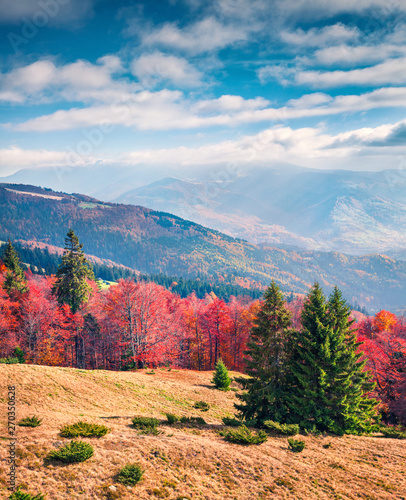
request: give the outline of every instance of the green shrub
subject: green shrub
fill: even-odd
[[[206,421],[201,417],[189,417],[183,416],[180,418],[180,422],[183,423],[190,424],[205,425],[206,423]]]
[[[244,425],[243,425],[235,429],[229,429],[224,431],[220,431],[220,435],[222,435],[226,441],[243,445],[260,444],[268,440],[267,433],[261,430],[257,432],[259,433],[254,433],[250,430]]]
[[[170,413],[166,413],[166,417],[169,424],[174,424],[180,421],[180,417],[179,417],[174,414]]]
[[[386,439],[387,438],[402,439],[406,439],[406,429],[399,428],[388,426],[380,426],[380,431]]]
[[[141,467],[137,464],[127,464],[124,468],[120,470],[117,476],[117,481],[125,485],[129,486],[133,486],[137,484],[140,480],[144,472]]]
[[[268,428],[272,433],[292,436],[297,435],[299,432],[299,425],[295,424],[280,424],[280,423],[269,420],[268,420],[264,422],[264,426]]]
[[[25,362],[25,354],[23,350],[18,346],[14,349],[13,356],[13,357],[18,359],[18,363],[24,364]]]
[[[64,426],[60,431],[60,435],[63,437],[100,437],[105,436],[110,430],[109,428],[103,425],[89,423],[83,421],[79,421],[74,424]]]
[[[34,496],[28,493],[23,493],[19,488],[9,496],[9,500],[45,500],[45,497],[41,494],[36,495]]]
[[[210,405],[207,402],[203,401],[199,401],[194,404],[194,408],[203,411],[207,411],[210,409]]]
[[[221,359],[219,359],[216,364],[215,368],[215,372],[214,372],[212,381],[217,389],[221,390],[228,391],[230,386],[231,380],[228,374],[228,370]]]
[[[0,363],[3,364],[18,364],[20,359],[12,357],[7,357],[9,358],[0,358]]]
[[[289,438],[288,440],[289,448],[294,452],[302,452],[305,447],[305,443],[304,441],[292,438]]]
[[[42,419],[38,419],[38,417],[34,415],[35,416],[30,417],[26,417],[19,422],[18,423],[19,426],[34,427],[41,425],[42,421]]]
[[[238,427],[242,425],[241,421],[235,418],[229,417],[223,417],[222,420],[223,424],[227,426],[234,427]]]
[[[143,430],[143,429],[156,428],[157,428],[159,424],[159,420],[155,418],[149,417],[139,416],[135,416],[132,420],[132,426],[135,428]]]
[[[73,463],[82,462],[92,457],[94,452],[93,447],[89,444],[82,441],[71,440],[71,442],[58,450],[52,452],[47,456],[48,460],[58,460],[65,463]]]

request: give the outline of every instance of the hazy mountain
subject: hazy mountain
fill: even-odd
[[[0,240],[8,238],[42,242],[61,247],[68,228],[72,227],[84,244],[86,252],[103,259],[108,259],[145,273],[164,273],[187,277],[202,277],[222,282],[252,286],[268,285],[273,277],[286,292],[305,293],[315,280],[319,281],[328,293],[336,284],[351,302],[356,302],[372,311],[383,308],[397,311],[403,309],[406,292],[406,264],[385,256],[373,255],[362,257],[349,256],[335,252],[294,251],[265,245],[257,246],[242,240],[236,239],[173,215],[138,206],[102,202],[84,195],[69,195],[35,187],[8,184],[0,186]]]
[[[263,167],[239,168],[226,165],[202,166],[189,171],[184,167],[176,167],[139,165],[135,167],[104,165],[80,168],[23,170],[7,178],[7,182],[30,183],[67,192],[80,192],[107,201],[146,206],[156,210],[163,210],[256,244],[289,245],[313,250],[342,251],[357,255],[374,252],[386,252],[403,258],[406,247],[406,175],[401,171],[368,172],[313,170],[285,164]],[[162,179],[162,172],[166,172],[166,177]]]

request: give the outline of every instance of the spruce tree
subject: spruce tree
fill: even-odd
[[[365,363],[360,361],[362,353],[358,352],[358,345],[354,332],[351,328],[352,323],[349,319],[350,309],[342,298],[341,294],[336,288],[327,302],[320,286],[316,283],[310,291],[305,301],[302,313],[302,330],[292,335],[290,370],[290,380],[291,390],[288,396],[289,415],[288,421],[298,423],[303,427],[309,429],[315,428],[320,431],[329,431],[337,434],[367,432],[372,429],[372,422],[375,415],[376,401],[367,397],[373,386],[369,379],[369,374],[363,371]]]
[[[91,290],[90,286],[87,284],[86,279],[95,280],[91,265],[85,257],[83,250],[83,244],[80,244],[78,238],[72,229],[69,229],[65,242],[65,247],[62,262],[59,267],[56,276],[57,278],[53,288],[53,292],[56,296],[60,304],[65,303],[69,305],[73,313],[77,312],[80,307],[83,303],[88,301]]]
[[[215,372],[214,372],[212,381],[215,385],[217,389],[228,391],[231,381],[226,367],[221,359],[219,359],[216,364],[215,368]]]
[[[7,269],[3,286],[3,288],[11,298],[17,299],[24,293],[28,292],[27,280],[20,264],[20,260],[16,250],[13,246],[9,238],[3,256],[3,262]]]
[[[287,414],[286,397],[289,390],[286,383],[288,353],[287,349],[288,341],[291,331],[291,313],[286,307],[282,293],[273,280],[264,295],[264,301],[251,332],[245,353],[248,357],[246,361],[246,371],[250,378],[242,378],[237,379],[246,392],[236,395],[244,403],[234,405],[245,420],[256,420],[259,425],[268,420],[284,422]]]

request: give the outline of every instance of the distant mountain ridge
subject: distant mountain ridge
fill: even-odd
[[[33,170],[21,170],[3,181],[40,185],[63,191],[78,192],[106,201],[146,206],[154,210],[165,211],[255,244],[263,243],[283,247],[287,245],[310,250],[341,251],[355,255],[381,252],[406,261],[406,169],[369,172],[314,170],[287,164],[243,168],[220,164],[190,169],[164,165],[139,165],[133,166],[113,165],[97,165],[90,167],[60,168],[45,168]]]
[[[357,303],[371,311],[386,308],[396,312],[404,309],[404,298],[406,294],[406,262],[400,262],[383,255],[372,255],[360,257],[344,255],[337,252],[319,252],[276,248],[265,244],[258,246],[240,239],[236,239],[216,231],[167,213],[159,212],[144,207],[105,202],[84,195],[59,193],[33,186],[2,184],[0,188],[0,240],[7,238],[38,241],[62,248],[68,227],[72,227],[84,244],[85,251],[102,259],[108,259],[144,273],[162,273],[194,278],[199,277],[216,281],[247,286],[267,286],[271,279],[275,279],[285,292],[305,293],[315,280],[319,281],[328,293],[335,284],[341,289],[348,300]]]

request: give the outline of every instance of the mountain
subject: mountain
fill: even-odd
[[[79,194],[67,194],[25,185],[1,184],[0,189],[0,240],[8,238],[42,242],[62,248],[67,230],[71,226],[78,235],[87,253],[121,264],[144,273],[162,273],[190,278],[202,278],[247,286],[267,286],[273,277],[285,292],[306,293],[310,285],[316,280],[320,282],[328,293],[336,284],[350,302],[356,302],[371,311],[387,308],[395,312],[403,309],[406,292],[406,264],[384,255],[350,256],[335,252],[319,252],[276,248],[268,245],[255,245],[243,240],[234,238],[168,213],[158,212],[144,207],[105,202]]]
[[[181,179],[168,178],[135,188],[122,194],[114,200],[122,203],[143,204],[157,210],[163,209],[234,236],[246,239],[253,243],[286,244],[309,249],[328,250],[338,250],[357,255],[373,252],[402,252],[406,247],[406,178],[395,172],[374,172],[318,171],[290,167],[286,169],[255,169],[225,180],[200,182],[188,182]]]
[[[263,243],[283,247],[287,245],[311,250],[340,251],[355,255],[377,252],[388,254],[405,261],[406,237],[406,175],[402,169],[373,172],[314,170],[287,164],[276,164],[265,167],[252,166],[248,168],[221,164],[195,168],[141,165],[136,166],[116,165],[95,165],[91,167],[46,168],[33,170],[22,170],[3,180],[7,182],[41,185],[57,190],[79,192],[106,201],[146,206],[155,210],[168,212],[235,237],[245,239],[255,244]]]

